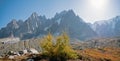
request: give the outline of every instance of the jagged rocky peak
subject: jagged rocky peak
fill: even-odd
[[[16,19],[12,19],[12,21],[11,22],[7,24],[7,27],[15,28],[15,29],[19,28],[19,27],[18,23]]]
[[[12,19],[11,23],[14,24],[18,23],[17,22],[17,20],[16,19]]]
[[[78,16],[75,14],[73,10],[65,10],[59,13],[56,13],[55,17],[52,19],[58,22],[59,25],[61,21],[63,24],[63,22],[66,23],[73,22],[74,24],[74,21],[79,21],[79,22],[83,20]]]
[[[29,18],[25,21],[27,23],[31,23],[37,21],[35,20],[39,20],[38,17],[39,17],[37,13],[35,12],[33,12]]]
[[[56,12],[55,17],[63,17],[65,15],[75,15],[74,11],[72,9],[70,10],[65,10],[59,13],[57,13]]]
[[[33,18],[39,17],[37,16],[39,15],[35,12],[33,12],[30,17]]]
[[[59,13],[56,13],[55,15],[55,19],[56,18],[62,17],[65,13],[66,14],[67,11],[65,10]]]
[[[69,9],[67,13],[74,15],[75,15],[74,11],[71,9],[70,11]]]

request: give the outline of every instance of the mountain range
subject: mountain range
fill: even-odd
[[[99,37],[120,37],[120,16],[117,16],[108,20],[105,20],[97,21],[93,24],[92,24],[91,28],[92,27],[94,31],[98,34]]]
[[[87,23],[81,18],[77,15],[75,14],[73,10],[69,10],[67,11],[65,10],[59,13],[56,13],[54,17],[50,18],[46,18],[45,16],[38,16],[38,14],[36,12],[32,13],[32,14],[29,18],[24,21],[22,20],[18,20],[14,19],[10,22],[7,25],[7,26],[0,29],[0,38],[4,38],[12,36],[17,37],[19,37],[21,39],[26,39],[42,37],[50,32],[52,34],[55,36],[59,35],[63,32],[66,32],[70,37],[71,38],[73,39],[84,40],[90,39],[98,37],[109,37],[120,36],[120,16],[116,16],[116,17],[109,20],[97,21],[93,24],[89,24]]]

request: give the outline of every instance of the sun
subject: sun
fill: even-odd
[[[107,4],[107,0],[89,0],[90,5],[94,8],[99,9],[103,9]]]

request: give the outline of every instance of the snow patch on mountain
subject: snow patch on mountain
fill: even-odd
[[[32,27],[33,29],[34,32],[34,27]]]
[[[36,23],[36,27],[38,27],[37,21]]]
[[[57,21],[58,25],[60,25],[61,19],[60,17]]]
[[[46,27],[45,26],[44,31],[46,31],[50,28],[48,27]]]
[[[52,25],[49,26],[44,28],[44,31],[47,31]]]

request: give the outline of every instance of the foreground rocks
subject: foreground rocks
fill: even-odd
[[[76,50],[78,54],[79,58],[77,59],[69,59],[66,61],[119,61],[120,59],[120,48],[110,47],[106,47],[104,48],[90,48],[82,50]],[[0,61],[49,61],[49,57],[46,57],[39,53],[40,54],[24,54],[20,56],[15,56],[14,58],[10,59],[9,56],[7,56],[0,58]]]

